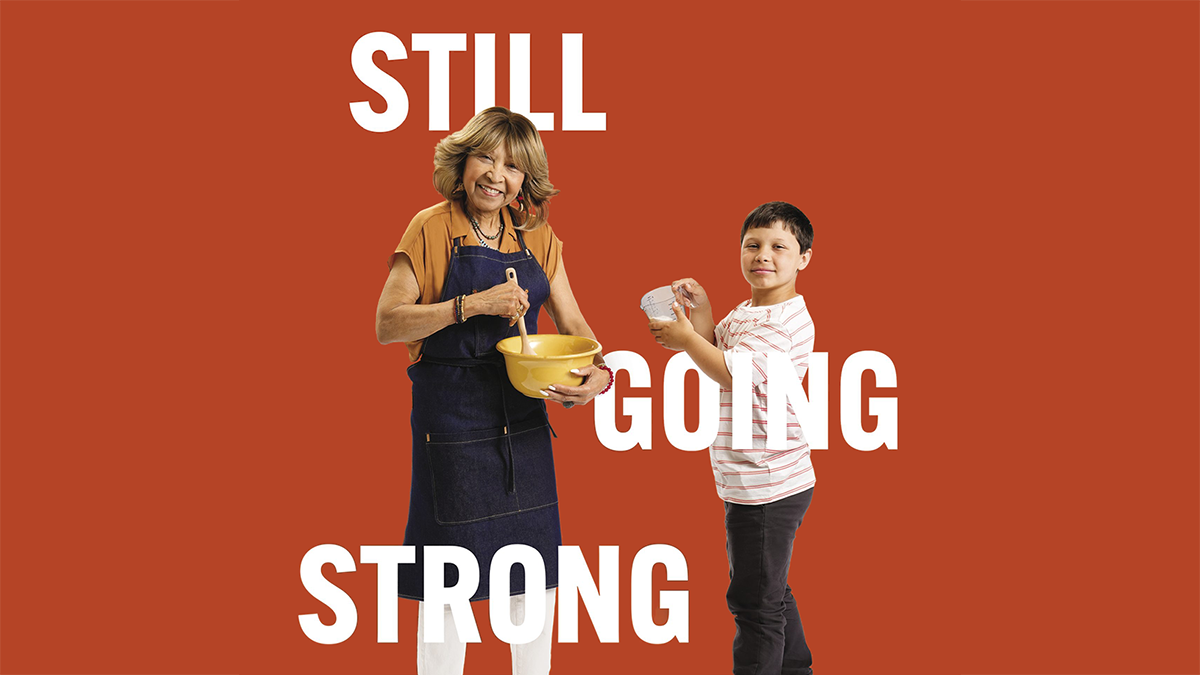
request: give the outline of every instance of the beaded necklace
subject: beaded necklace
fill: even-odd
[[[500,220],[500,227],[496,234],[490,236],[485,234],[476,220],[472,215],[468,214],[469,221],[481,245],[485,247],[494,248],[498,249],[498,245],[493,245],[488,243],[489,241],[494,242],[503,234],[505,225],[502,217]]]

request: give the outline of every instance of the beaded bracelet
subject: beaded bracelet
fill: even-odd
[[[609,376],[609,382],[605,388],[596,395],[598,396],[603,394],[610,390],[615,382],[615,375],[610,368],[603,364],[599,364],[594,367],[604,370]]]
[[[455,323],[460,324],[466,321],[464,309],[465,299],[465,293],[464,295],[460,295],[455,298],[455,303],[454,307],[455,313]]]

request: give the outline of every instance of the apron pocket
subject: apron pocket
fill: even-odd
[[[507,430],[501,428],[455,433],[429,433],[424,446],[431,469],[435,520],[442,525],[476,522],[554,505],[557,500],[549,425],[539,419],[540,424],[523,428],[516,424]]]

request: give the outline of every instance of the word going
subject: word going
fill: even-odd
[[[559,546],[558,642],[578,643],[578,603],[581,598],[602,644],[619,642],[619,546],[599,546],[599,585],[595,582],[578,546]],[[449,608],[458,634],[465,642],[481,642],[469,600],[478,587],[480,573],[476,558],[468,549],[452,546],[425,546],[424,555],[425,642],[444,642],[443,608]],[[655,565],[665,565],[667,581],[687,581],[687,561],[678,549],[661,543],[640,548],[631,565],[631,616],[635,633],[644,643],[663,644],[674,638],[688,643],[689,592],[682,590],[663,590],[658,593],[659,606],[668,612],[663,626],[653,623],[652,571]],[[523,566],[528,596],[545,594],[545,563],[535,548],[521,544],[506,545],[493,556],[490,568],[489,620],[495,636],[510,644],[527,644],[538,637],[545,623],[545,604],[540,597],[529,597],[523,624],[513,625],[510,616],[510,570],[515,563]],[[322,576],[322,565],[332,564],[338,573],[355,572],[354,558],[344,547],[327,543],[308,550],[300,565],[301,582],[311,595],[334,611],[335,623],[325,626],[315,613],[298,616],[304,635],[320,644],[338,644],[351,637],[357,626],[357,608],[348,594]],[[398,589],[398,565],[415,563],[415,546],[360,546],[360,563],[377,565],[377,643],[398,643],[397,593]],[[458,583],[449,588],[442,587],[446,564],[458,568]]]
[[[767,449],[786,450],[787,409],[790,403],[811,449],[828,449],[828,353],[812,352],[808,372],[810,397],[804,389],[786,353],[769,353],[766,383],[767,395]],[[669,359],[664,374],[664,425],[669,442],[678,449],[693,451],[708,448],[716,437],[720,414],[718,385],[700,371],[685,351]],[[863,351],[852,354],[844,363],[841,373],[841,431],[847,443],[856,450],[871,451],[883,446],[898,449],[898,403],[896,397],[870,397],[867,411],[879,420],[875,431],[864,432],[861,422],[861,383],[864,372],[874,371],[877,388],[895,388],[897,378],[894,363],[882,352]],[[596,436],[609,450],[626,451],[636,446],[651,449],[651,398],[623,396],[621,413],[632,418],[632,427],[623,433],[616,428],[616,405],[614,396],[602,396],[594,399]],[[733,442],[736,447],[751,447],[751,411],[757,391],[751,380],[751,352],[732,353]],[[650,370],[644,358],[633,351],[616,351],[605,355],[606,364],[615,372],[622,369],[629,373],[631,387],[651,387]],[[689,432],[684,425],[684,378],[689,369],[700,373],[700,427]]]
[[[389,132],[399,127],[409,115],[408,93],[398,81],[375,65],[373,55],[381,50],[390,61],[408,59],[408,52],[399,38],[388,32],[371,32],[359,38],[352,49],[351,62],[355,74],[361,82],[384,98],[387,110],[375,113],[367,100],[349,103],[354,120],[364,129],[375,132]],[[466,51],[466,33],[413,33],[411,40],[413,52],[429,52],[429,131],[449,131],[450,71],[450,52]],[[604,131],[606,127],[606,112],[583,112],[583,33],[564,33],[562,37],[562,106],[563,130],[581,130]],[[539,131],[554,131],[554,112],[531,112],[530,93],[530,34],[509,34],[509,109],[527,116]],[[476,113],[495,105],[495,34],[474,34],[475,106]]]

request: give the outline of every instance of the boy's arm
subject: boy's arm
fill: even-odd
[[[711,307],[705,307],[692,309],[690,320],[697,335],[720,354],[720,350],[715,347],[715,323],[712,316]],[[699,363],[695,356],[689,350],[689,355],[692,355],[693,360]]]
[[[673,307],[677,317],[675,321],[650,321],[650,329],[656,340],[669,349],[686,351],[701,371],[720,386],[728,389],[732,387],[732,376],[725,361],[723,352],[699,333],[685,314],[682,307],[677,302]],[[709,315],[711,321],[711,311]]]

